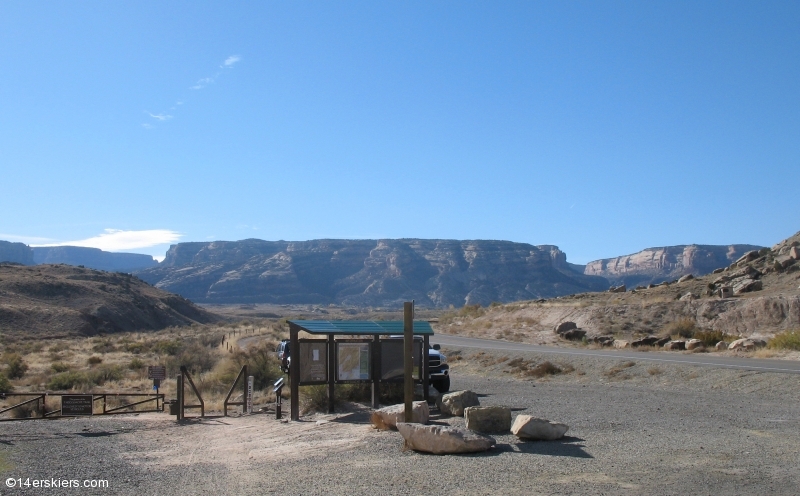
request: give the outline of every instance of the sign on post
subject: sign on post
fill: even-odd
[[[246,402],[246,411],[248,414],[252,413],[252,400],[253,396],[254,376],[250,375],[252,376],[248,376]]]
[[[148,379],[155,379],[162,380],[166,379],[166,366],[148,366]]]
[[[81,394],[79,395],[62,395],[61,400],[61,416],[89,416],[93,415],[93,395],[89,394]]]

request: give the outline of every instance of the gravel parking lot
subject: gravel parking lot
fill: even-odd
[[[0,423],[0,452],[4,478],[109,480],[109,489],[40,490],[1,487],[1,494],[208,494],[282,493],[287,494],[428,494],[442,492],[455,494],[800,494],[800,403],[800,377],[795,375],[715,369],[628,361],[617,362],[586,357],[555,363],[566,372],[542,378],[530,377],[508,363],[534,364],[553,358],[530,353],[504,354],[452,349],[453,389],[470,389],[481,395],[481,404],[509,406],[515,411],[566,423],[571,427],[564,440],[553,442],[521,442],[511,435],[496,435],[497,447],[481,455],[437,456],[404,451],[399,433],[375,431],[369,426],[367,409],[355,407],[336,415],[311,414],[299,422],[281,423],[268,414],[192,421],[179,425],[165,413],[69,420]],[[431,421],[463,425],[463,418],[439,418],[434,409]]]

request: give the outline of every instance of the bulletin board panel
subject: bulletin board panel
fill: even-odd
[[[309,385],[326,384],[328,380],[328,342],[324,340],[306,339],[301,339],[299,342],[299,351],[300,385]],[[291,352],[292,358],[294,360],[294,352]]]

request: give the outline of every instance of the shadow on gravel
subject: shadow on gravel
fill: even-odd
[[[523,453],[553,456],[562,456],[580,458],[595,458],[584,450],[585,445],[579,444],[585,440],[575,437],[566,436],[560,440],[552,441],[520,441],[519,443],[504,445],[498,444],[495,450],[499,452],[519,452]]]

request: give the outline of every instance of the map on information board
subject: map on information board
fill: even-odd
[[[370,358],[369,353],[370,347],[368,343],[337,343],[338,347],[338,380],[370,380]]]

